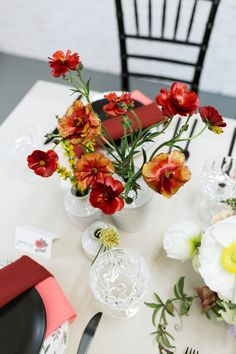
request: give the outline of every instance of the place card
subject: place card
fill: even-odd
[[[51,233],[47,231],[38,229],[28,225],[26,226],[20,226],[16,227],[15,232],[15,248],[19,250],[28,252],[35,255],[46,258],[51,258],[52,246],[52,242],[56,239],[61,237]]]

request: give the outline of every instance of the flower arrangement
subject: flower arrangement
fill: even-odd
[[[226,322],[229,327],[229,331],[236,337],[236,232],[236,215],[228,216],[225,213],[225,218],[220,217],[218,221],[209,227],[202,233],[195,224],[188,222],[177,223],[171,226],[165,233],[163,243],[164,248],[168,257],[182,261],[192,260],[193,267],[201,276],[205,284],[200,287],[196,287],[194,295],[187,294],[184,288],[184,277],[181,277],[173,289],[173,297],[165,301],[157,294],[155,294],[155,303],[146,303],[146,305],[153,309],[152,323],[157,328],[153,333],[156,337],[160,353],[175,353],[174,338],[168,331],[168,315],[173,316],[178,315],[180,318],[188,315],[194,300],[200,301],[202,312],[208,319],[214,317],[218,320]]]
[[[62,76],[64,80],[72,83],[72,92],[83,96],[83,102],[77,99],[73,103],[67,110],[64,116],[58,118],[58,132],[47,134],[46,137],[52,139],[53,147],[47,151],[35,150],[28,158],[28,165],[37,175],[48,178],[56,171],[62,179],[69,180],[76,191],[76,195],[85,195],[89,193],[89,199],[92,206],[100,209],[106,214],[112,214],[122,209],[126,203],[132,203],[137,196],[140,187],[139,180],[142,176],[148,186],[156,192],[168,198],[175,194],[191,177],[190,169],[185,165],[185,157],[181,148],[178,143],[196,138],[207,128],[220,135],[226,125],[221,116],[214,107],[199,107],[199,100],[197,94],[189,90],[186,84],[178,82],[173,83],[170,90],[162,89],[156,98],[156,104],[160,106],[164,119],[144,129],[134,109],[134,100],[130,93],[124,92],[119,96],[113,92],[105,96],[107,103],[103,107],[104,112],[115,119],[119,116],[123,131],[120,145],[116,143],[101,121],[98,115],[94,111],[90,99],[90,79],[86,82],[83,77],[83,66],[78,54],[69,50],[65,53],[59,51],[55,52],[49,60],[52,76],[57,77]],[[182,116],[182,125],[173,137],[155,146],[149,158],[146,153],[143,144],[156,138],[164,133],[175,119],[176,114]],[[199,111],[204,127],[190,139],[183,136],[188,129],[191,117]],[[61,146],[68,161],[68,167],[62,166],[55,150],[56,146]],[[143,161],[140,167],[136,170],[134,159],[141,148]],[[159,152],[163,147],[172,147],[176,148],[170,154]],[[153,128],[158,128],[154,133]]]

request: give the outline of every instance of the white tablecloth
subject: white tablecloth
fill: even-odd
[[[0,258],[17,258],[22,254],[14,249],[15,227],[21,225],[30,225],[63,236],[53,244],[52,260],[46,260],[34,257],[54,274],[72,304],[78,313],[76,321],[70,326],[70,336],[67,354],[75,354],[84,328],[91,317],[97,312],[103,310],[104,314],[88,354],[154,354],[159,352],[153,337],[149,334],[153,329],[151,321],[151,310],[143,305],[138,315],[133,319],[126,321],[121,321],[111,318],[98,302],[94,299],[88,284],[88,275],[90,263],[81,248],[80,238],[81,234],[68,220],[63,205],[64,191],[59,185],[57,178],[42,179],[39,183],[29,183],[23,178],[22,171],[18,166],[20,162],[14,162],[4,151],[14,144],[16,139],[32,130],[32,134],[40,128],[45,132],[51,131],[55,126],[55,114],[62,115],[73,99],[67,86],[42,81],[38,81],[0,127],[0,155],[1,159],[0,176],[0,243]],[[165,298],[171,294],[172,286],[181,275],[185,275],[187,287],[189,291],[194,287],[202,283],[199,275],[193,271],[190,263],[182,263],[166,258],[162,248],[163,233],[171,223],[185,219],[201,223],[196,213],[195,204],[199,182],[199,167],[206,158],[227,154],[235,121],[227,119],[228,127],[220,137],[208,131],[201,137],[190,144],[191,155],[188,164],[192,171],[192,179],[170,200],[165,199],[161,196],[155,195],[152,201],[152,209],[150,217],[141,232],[136,234],[122,234],[121,245],[135,250],[145,257],[151,272],[151,281],[145,300],[151,302],[153,290]],[[177,354],[182,354],[187,346],[198,349],[201,354],[236,354],[236,339],[232,338],[228,332],[225,324],[214,321],[210,321],[200,314],[199,306],[194,305],[189,318],[183,318],[183,331],[173,334],[176,338]]]

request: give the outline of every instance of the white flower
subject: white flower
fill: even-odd
[[[236,309],[230,309],[228,305],[224,303],[223,304],[223,305],[225,309],[225,311],[223,310],[219,311],[220,314],[223,320],[230,325],[236,325]]]
[[[199,228],[194,224],[185,220],[184,222],[174,224],[168,228],[164,236],[163,245],[168,257],[183,261],[192,258],[196,254],[201,242],[201,234]]]
[[[218,293],[229,301],[236,303],[236,216],[233,216],[218,222],[207,229],[204,234],[199,252],[199,257],[200,265],[199,272],[210,289]]]

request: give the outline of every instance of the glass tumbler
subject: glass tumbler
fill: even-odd
[[[203,220],[210,222],[213,216],[228,208],[226,204],[222,203],[223,200],[234,198],[236,197],[236,160],[233,158],[228,156],[226,157],[219,157],[212,159],[206,161],[203,165],[200,170],[200,178],[201,198],[198,207],[199,214]]]
[[[100,255],[91,267],[89,276],[90,286],[96,299],[107,306],[107,307],[111,313],[112,317],[120,319],[128,319],[136,315],[139,310],[141,302],[147,290],[149,278],[149,272],[145,260],[138,254],[128,249],[114,248]]]

